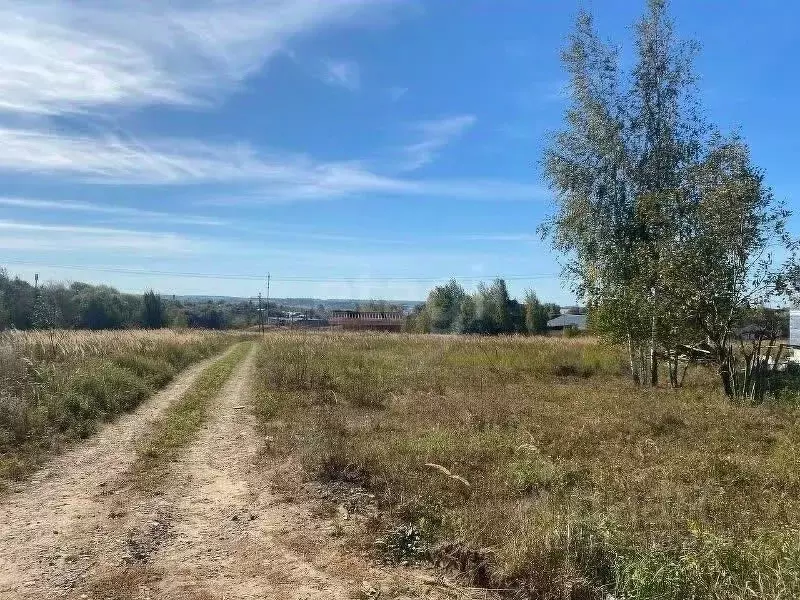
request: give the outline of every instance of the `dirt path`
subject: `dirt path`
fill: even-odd
[[[185,455],[174,463],[169,487],[150,505],[148,514],[138,514],[139,525],[131,529],[127,540],[136,539],[136,547],[144,550],[136,561],[131,560],[129,544],[108,555],[89,578],[95,582],[75,594],[86,593],[89,598],[156,600],[339,600],[354,598],[378,598],[377,587],[394,591],[379,598],[466,598],[453,594],[444,594],[424,584],[416,572],[377,568],[357,554],[343,552],[334,540],[331,523],[312,515],[311,507],[276,494],[272,490],[280,471],[275,465],[265,465],[261,451],[263,443],[250,408],[249,383],[253,374],[255,352],[251,352],[222,390],[207,426]]]
[[[0,599],[42,598],[57,597],[53,590],[68,587],[71,579],[84,568],[85,556],[75,553],[75,549],[91,544],[98,526],[110,518],[104,500],[106,492],[118,478],[122,477],[133,462],[137,439],[162,412],[189,387],[199,374],[213,359],[209,359],[191,367],[179,375],[173,382],[136,410],[103,427],[100,432],[83,444],[54,459],[29,482],[0,501]]]
[[[133,433],[120,422],[117,432],[105,432],[95,445],[103,446],[93,454],[100,468],[89,467],[89,456],[77,470],[66,456],[59,466],[70,474],[52,478],[57,489],[47,492],[41,483],[17,497],[12,513],[7,509],[0,524],[11,523],[16,534],[0,533],[0,541],[18,545],[0,549],[0,599],[59,598],[109,600],[320,600],[411,598],[467,598],[426,583],[422,573],[377,567],[357,553],[344,551],[331,522],[313,515],[313,507],[271,492],[281,472],[277,465],[265,465],[261,453],[262,441],[249,406],[249,381],[253,374],[255,347],[237,368],[211,408],[211,418],[185,453],[173,465],[162,492],[150,496],[124,485],[124,468],[130,464]],[[172,388],[152,403],[151,412],[178,396]],[[42,510],[47,516],[27,523],[28,516]],[[59,503],[70,507],[72,517],[61,516]],[[70,530],[64,541],[52,530]],[[114,434],[120,438],[115,443],[103,442]],[[99,457],[105,452],[116,455],[108,460]]]

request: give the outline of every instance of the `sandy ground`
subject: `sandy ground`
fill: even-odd
[[[240,364],[219,395],[208,423],[185,453],[173,465],[161,492],[145,494],[127,485],[126,472],[134,457],[134,441],[144,428],[194,380],[202,366],[192,368],[141,410],[105,429],[87,445],[56,460],[44,476],[0,506],[0,599],[57,598],[132,600],[308,600],[360,598],[469,598],[468,591],[442,587],[425,571],[378,566],[357,553],[349,553],[335,537],[333,522],[319,517],[312,504],[272,492],[284,466],[265,464],[255,420],[249,408],[249,381],[253,374],[254,350]]]

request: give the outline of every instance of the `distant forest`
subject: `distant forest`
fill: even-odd
[[[258,324],[257,303],[246,300],[195,300],[164,298],[151,291],[140,295],[121,292],[110,286],[75,282],[67,284],[49,283],[37,287],[17,277],[12,279],[4,269],[0,269],[0,330],[9,328],[24,329],[48,328],[83,329],[103,329],[185,327],[217,329],[230,328],[243,328]],[[279,306],[271,305],[271,309],[279,310]]]

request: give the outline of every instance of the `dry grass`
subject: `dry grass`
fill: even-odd
[[[692,598],[794,598],[800,596],[800,414],[795,408],[770,405],[755,408],[730,405],[716,390],[713,374],[697,371],[683,390],[640,390],[626,380],[621,352],[590,339],[471,339],[452,337],[363,334],[272,335],[259,356],[258,410],[276,450],[300,457],[310,477],[364,486],[377,496],[381,522],[375,528],[395,554],[416,551],[418,542],[430,558],[466,571],[480,585],[514,589],[530,598]]]
[[[191,363],[219,352],[233,341],[234,337],[218,333],[160,331],[92,331],[0,332],[0,480],[25,478],[47,455],[59,451],[68,441],[88,437],[101,422],[133,408],[165,384],[179,371]]]

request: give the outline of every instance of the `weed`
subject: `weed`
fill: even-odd
[[[407,564],[412,563],[423,557],[426,553],[426,547],[421,530],[416,526],[412,524],[404,524],[390,530],[380,539],[375,543],[383,557],[393,562]]]

